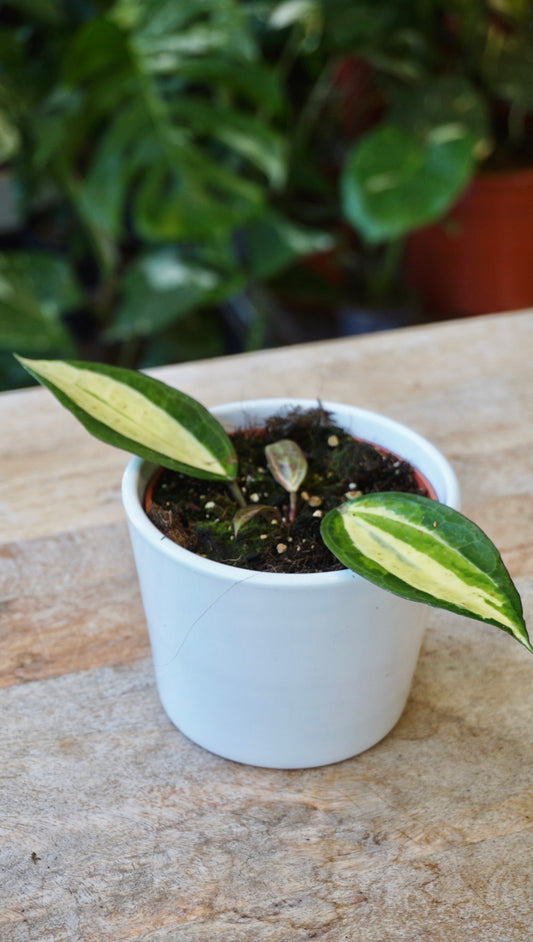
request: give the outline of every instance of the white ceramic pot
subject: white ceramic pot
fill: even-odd
[[[142,503],[146,485],[156,466],[134,457],[127,466],[123,481],[123,496],[149,630],[159,696],[169,717],[188,738],[220,756],[252,765],[287,769],[324,765],[351,757],[375,744],[392,729],[405,707],[423,635],[427,607],[391,595],[348,570],[315,574],[278,574],[254,572],[203,559],[171,542],[147,519]],[[440,501],[456,508],[459,501],[458,482],[448,462],[432,445],[411,430],[383,416],[348,406],[325,402],[335,421],[358,437],[383,446],[412,463],[430,481]],[[266,417],[290,406],[314,407],[317,401],[268,399],[227,404],[212,410],[229,431],[247,423],[260,426]]]

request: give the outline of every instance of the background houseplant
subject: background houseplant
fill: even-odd
[[[280,75],[263,54],[256,33],[256,10],[234,0],[175,4],[138,0],[59,4],[28,1],[2,4],[5,16],[0,38],[2,61],[0,102],[2,155],[18,195],[21,226],[5,235],[1,266],[0,343],[5,351],[17,347],[33,353],[98,354],[103,359],[129,364],[228,352],[219,305],[251,281],[278,272],[296,256],[328,246],[328,238],[292,224],[270,206],[270,196],[284,186],[287,172],[287,143],[283,134],[286,104]],[[255,247],[244,259],[241,247],[243,239]]]
[[[413,495],[372,494],[349,501],[325,515],[320,529],[327,545],[345,565],[366,578],[359,581],[346,571],[298,576],[263,573],[226,566],[176,547],[150,524],[143,507],[144,490],[157,462],[203,479],[212,478],[233,489],[240,480],[233,443],[216,419],[190,398],[144,375],[95,364],[24,360],[24,364],[99,438],[143,456],[128,465],[123,491],[151,635],[161,696],[169,715],[196,741],[231,758],[262,764],[293,767],[335,761],[369,746],[389,730],[403,709],[422,634],[419,606],[412,612],[395,595],[444,607],[500,626],[532,651],[523,620],[520,599],[493,544],[469,521],[442,503]],[[348,407],[331,406],[343,426],[413,460],[434,485],[440,498],[455,503],[455,478],[445,460],[428,443],[397,423]],[[231,428],[245,420],[257,424],[273,410],[273,402],[235,404],[217,412]],[[386,693],[379,685],[370,698],[369,676],[373,687],[388,677],[395,683]],[[357,673],[355,688],[347,664]],[[333,654],[323,666],[328,648]],[[384,595],[376,586],[392,590]]]
[[[273,4],[190,0],[180,4],[150,0],[90,0],[86,2],[2,2],[0,94],[0,160],[5,165],[1,182],[19,211],[18,223],[12,211],[0,244],[0,355],[4,386],[23,381],[6,352],[16,347],[30,355],[75,355],[131,365],[144,365],[338,333],[339,310],[357,308],[390,310],[384,324],[418,317],[402,263],[402,238],[444,214],[481,168],[507,160],[531,163],[531,31],[529,5],[521,0],[455,0],[452,4],[423,0],[408,4],[306,0]]]
[[[528,0],[456,0],[446,4],[435,2],[410,6],[411,24],[404,18],[396,70],[393,62],[382,62],[377,49],[367,57],[384,100],[383,110],[372,130],[356,143],[346,163],[344,175],[345,205],[350,222],[372,243],[402,237],[438,219],[447,221],[439,230],[425,230],[409,239],[407,265],[412,280],[432,314],[480,313],[522,306],[533,302],[533,282],[529,260],[532,241],[533,195],[533,138],[531,116],[533,105],[533,13]],[[457,198],[466,191],[465,199],[457,205]],[[448,221],[447,211],[455,207]]]

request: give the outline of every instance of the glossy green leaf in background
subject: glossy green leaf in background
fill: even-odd
[[[106,336],[110,341],[123,340],[146,335],[163,330],[196,308],[212,300],[219,281],[214,270],[181,259],[178,251],[167,246],[139,257],[130,265],[123,278],[123,296]]]
[[[61,257],[42,252],[12,252],[0,254],[0,346],[10,350],[17,347],[36,353],[68,353],[72,347],[67,330],[60,316],[78,304],[81,296],[80,288],[69,266]]]
[[[344,213],[349,222],[372,244],[401,237],[440,218],[459,196],[470,180],[477,160],[490,153],[489,125],[484,103],[470,82],[446,75],[426,88],[424,83],[394,95],[387,122],[363,136],[349,154],[343,171],[341,188]]]
[[[523,617],[521,600],[496,547],[478,526],[458,512],[433,500],[416,495],[390,492],[366,495],[329,512],[322,521],[321,532],[326,545],[349,568],[383,588],[403,597],[453,611],[494,625],[509,633],[533,653]]]
[[[297,261],[309,255],[331,251],[335,245],[333,237],[327,232],[298,225],[277,212],[269,209],[243,228],[242,242],[244,250],[244,261],[249,272],[257,279],[267,278],[288,268]]]
[[[473,164],[472,143],[466,134],[450,129],[450,138],[423,142],[416,139],[402,127],[387,125],[369,133],[351,153],[344,168],[342,184],[344,210],[347,220],[372,244],[401,236],[438,218],[458,195],[468,179]]]

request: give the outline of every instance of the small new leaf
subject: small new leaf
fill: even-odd
[[[288,439],[283,439],[265,447],[265,453],[269,469],[277,482],[290,494],[296,493],[306,476],[308,467],[306,458],[297,443]]]
[[[274,516],[281,522],[281,516],[277,508],[268,505],[258,504],[248,505],[238,510],[235,514],[233,520],[233,524],[235,537],[237,537],[241,529],[245,526],[255,517],[260,514]]]
[[[411,494],[389,493],[374,493],[344,504],[328,513],[323,519],[321,530],[324,542],[340,561],[357,573],[380,586],[403,597],[453,611],[494,625],[509,633],[533,653],[523,616],[521,600],[496,547],[480,528],[457,511],[430,499]]]

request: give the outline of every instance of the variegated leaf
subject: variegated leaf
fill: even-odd
[[[217,420],[198,402],[164,383],[136,371],[94,363],[56,360],[31,360],[18,357],[20,363],[58,398],[93,435],[105,442],[174,470],[199,478],[233,481],[237,473],[237,458],[230,438]]]
[[[293,440],[283,439],[265,447],[265,453],[270,471],[277,482],[289,493],[296,493],[307,473],[307,461],[301,449]]]
[[[521,600],[496,547],[479,527],[458,512],[433,500],[416,495],[395,493],[377,493],[363,496],[329,512],[322,522],[321,532],[326,545],[349,568],[382,587],[404,597],[456,612],[497,626],[512,635],[533,653],[523,617]]]
[[[277,508],[268,505],[260,504],[252,504],[241,508],[234,514],[233,521],[234,533],[236,537],[242,528],[254,518],[259,515],[265,515],[276,516],[281,523],[281,516]]]

